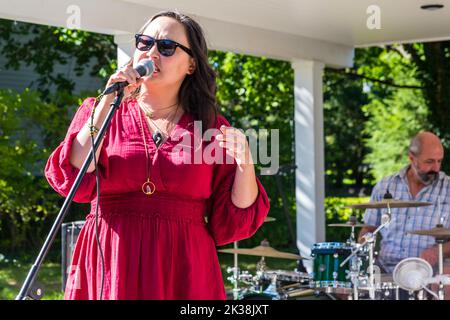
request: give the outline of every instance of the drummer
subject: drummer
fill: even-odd
[[[444,228],[450,228],[450,179],[444,172],[440,171],[444,155],[444,150],[442,144],[437,136],[430,132],[420,132],[411,140],[408,153],[409,164],[398,172],[379,181],[372,191],[371,202],[381,202],[388,192],[396,200],[432,202],[433,205],[421,207],[397,208],[391,209],[391,223],[380,231],[382,238],[376,264],[380,267],[382,273],[392,273],[396,265],[402,260],[409,257],[419,257],[424,259],[436,268],[438,264],[438,249],[434,237],[414,235],[408,233],[417,230],[434,228],[442,219]],[[364,222],[375,227],[363,227],[359,234],[358,241],[363,243],[365,234],[374,231],[382,222],[382,215],[388,209],[367,209],[364,215]],[[450,241],[443,245],[444,253],[444,258],[450,256]]]

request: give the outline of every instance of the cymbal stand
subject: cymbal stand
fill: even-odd
[[[446,240],[442,238],[436,238],[436,240],[435,240],[438,245],[438,249],[439,255],[438,259],[439,267],[439,274],[440,278],[439,285],[438,294],[439,300],[444,300],[444,285],[442,281],[443,269],[443,244]],[[439,223],[435,226],[443,228],[444,220],[443,216],[442,215],[440,197],[439,195],[437,201],[437,205],[439,213]]]
[[[229,266],[227,269],[227,273],[233,272],[233,276],[226,278],[233,283],[233,288],[232,290],[233,294],[233,298],[234,300],[238,300],[240,291],[239,287],[240,275],[240,270],[238,266],[238,254],[234,252],[234,267],[230,268]],[[234,249],[238,249],[238,243],[236,240],[234,243]]]
[[[356,216],[351,215],[349,219],[349,222],[352,223],[351,227],[351,231],[350,238],[349,240],[351,245],[355,244],[356,243],[355,230],[355,225],[353,224],[356,224],[357,220]]]
[[[367,233],[364,235],[365,241],[350,254],[340,265],[340,267],[344,266],[349,260],[357,254],[360,250],[366,246],[368,246],[369,256],[369,265],[368,269],[369,279],[368,283],[369,291],[369,297],[372,301],[375,299],[374,266],[374,248],[376,236],[383,228],[390,224],[391,218],[391,210],[389,204],[387,204],[387,212],[386,216],[382,218],[382,224],[372,233]]]
[[[234,253],[234,265],[233,272],[235,281],[233,291],[233,299],[236,300],[238,299],[239,291],[239,285],[238,281],[239,277],[238,256],[238,253]],[[234,249],[238,249],[238,243],[236,240],[234,243]]]
[[[358,288],[359,286],[360,261],[359,257],[356,256],[351,259],[350,264],[350,271],[349,273],[351,281],[353,285],[353,296],[350,295],[348,299],[358,300],[359,298]],[[348,244],[352,247],[357,247],[357,245],[355,235],[355,228],[353,225],[351,228],[351,232],[350,237],[347,241]]]
[[[359,300],[359,294],[358,290],[359,284],[359,267],[360,267],[358,259],[360,258],[356,257],[354,258],[357,260],[356,263],[352,261],[350,264],[350,278],[353,285],[353,297],[349,296],[349,300],[351,299],[355,300]]]
[[[438,258],[439,264],[439,277],[440,275],[438,294],[439,300],[444,300],[444,285],[442,281],[443,269],[443,244],[445,241],[445,240],[440,238],[436,238],[436,243],[438,244],[439,256],[439,260]]]
[[[266,269],[267,271],[267,266],[265,261],[265,257],[263,256],[261,256],[261,258],[259,262],[257,263],[256,268],[256,274],[255,279],[258,284],[257,287],[257,291],[262,292],[263,288],[262,284],[261,286],[261,280],[264,278],[265,274]]]

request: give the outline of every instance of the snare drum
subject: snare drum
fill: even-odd
[[[347,243],[331,242],[315,243],[310,255],[314,258],[313,271],[313,282],[312,287],[319,288],[351,288],[352,286],[351,279],[348,278],[349,268],[349,263],[347,263],[341,267],[340,264],[352,253],[352,249]]]

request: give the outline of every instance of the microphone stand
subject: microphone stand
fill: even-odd
[[[123,96],[123,89],[121,89],[117,92],[116,96],[110,106],[110,109],[105,120],[100,129],[94,143],[94,147],[88,155],[83,164],[68,195],[67,196],[43,245],[23,284],[19,293],[15,299],[20,300],[32,299],[29,291],[34,282],[40,267],[49,250],[64,219],[68,212],[71,203],[88,168],[109,125],[115,113],[118,109],[121,103]]]

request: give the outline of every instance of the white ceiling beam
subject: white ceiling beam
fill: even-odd
[[[204,28],[210,49],[214,49],[267,57],[289,61],[297,59],[304,59],[320,61],[331,67],[348,67],[352,65],[353,55],[353,47],[340,45],[305,37],[231,23],[220,21],[198,16],[193,16]],[[37,0],[33,1],[25,0],[18,0],[12,1],[0,0],[0,18],[12,19],[26,22],[66,27],[72,13],[67,10],[73,6],[77,6],[80,11],[80,26],[82,30],[115,35],[130,35],[130,46],[132,42],[132,35],[144,24],[146,20],[162,9],[115,0]]]

